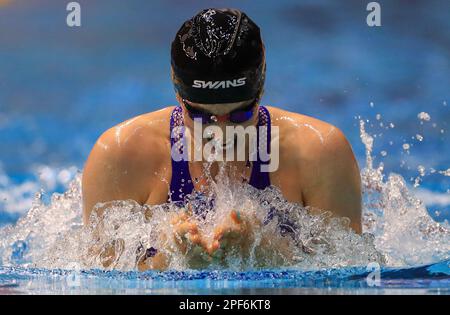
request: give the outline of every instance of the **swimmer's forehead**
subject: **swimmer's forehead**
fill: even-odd
[[[229,113],[235,110],[240,108],[245,107],[253,102],[253,100],[247,100],[245,101],[238,102],[232,103],[228,103],[208,104],[204,104],[187,101],[188,104],[197,109],[200,109],[211,113],[217,115],[224,115]]]

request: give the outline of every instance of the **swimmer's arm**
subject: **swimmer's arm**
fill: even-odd
[[[95,208],[97,214],[101,216],[106,209],[101,207],[96,207],[97,203],[118,200],[133,200],[142,205],[147,201],[149,184],[145,181],[153,175],[159,162],[157,154],[153,154],[153,160],[141,154],[142,146],[131,144],[127,145],[123,143],[121,147],[117,141],[117,135],[114,128],[107,131],[99,137],[88,158],[83,172],[82,185],[83,213],[83,221],[85,225],[89,224],[90,215]],[[165,254],[159,250],[154,257],[145,261],[138,261],[138,270],[155,269],[162,270],[166,268],[168,260]],[[106,257],[114,257],[116,254],[114,249],[108,248],[96,248],[95,246],[90,249],[91,255],[97,255],[102,254]],[[102,233],[101,228],[98,224],[94,233]],[[103,266],[109,268],[109,262]],[[156,144],[150,147],[155,148],[159,146]],[[150,138],[150,145],[153,144]]]
[[[83,215],[83,220],[84,224],[88,224],[91,213],[94,207],[97,203],[118,200],[127,200],[131,199],[140,203],[145,202],[144,192],[138,187],[139,180],[139,176],[132,170],[136,168],[129,165],[135,162],[133,158],[133,152],[129,152],[126,148],[121,148],[116,141],[114,129],[110,129],[100,136],[93,148],[88,158],[83,172],[82,183]],[[97,212],[101,215],[104,209],[97,208]],[[144,185],[139,187],[146,187]]]
[[[305,205],[325,210],[331,211],[335,216],[350,218],[350,226],[356,233],[362,233],[361,219],[362,213],[362,201],[360,171],[350,144],[343,133],[339,129],[335,128],[333,132],[326,140],[323,146],[319,146],[315,152],[315,157],[309,166],[312,171],[308,172],[308,184],[302,192],[302,195]]]

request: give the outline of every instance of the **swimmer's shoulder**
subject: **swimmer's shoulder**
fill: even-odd
[[[298,113],[287,111],[276,107],[268,106],[271,116],[273,126],[279,126],[280,138],[280,145],[286,147],[294,154],[299,154],[299,158],[309,160],[313,159],[318,161],[320,157],[330,155],[342,151],[349,152],[350,145],[342,131],[337,127],[332,124],[316,118]]]
[[[170,155],[170,150],[165,150],[166,146],[170,149],[170,131],[169,127],[170,121],[170,115],[174,107],[170,106],[156,111],[147,113],[130,118],[106,130],[97,140],[92,151],[100,151],[99,156],[103,156],[107,159],[115,159],[120,165],[122,160],[127,166],[134,165],[138,167],[155,165],[167,159],[167,155]]]
[[[159,111],[137,116],[127,120],[107,130],[98,138],[89,155],[84,167],[82,179],[84,209],[88,213],[96,203],[103,201],[133,199],[142,204],[148,200],[150,188],[155,187],[160,178],[154,174],[167,174],[164,170],[170,164],[170,150],[165,150],[164,145],[170,146],[170,139],[163,139],[170,131],[163,131],[169,128],[168,123],[170,108],[166,108]]]

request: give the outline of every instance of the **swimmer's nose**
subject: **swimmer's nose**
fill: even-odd
[[[227,122],[228,120],[228,115],[218,115],[216,116],[215,116],[217,120],[217,122],[224,123],[222,122]]]

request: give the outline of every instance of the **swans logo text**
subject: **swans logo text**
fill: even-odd
[[[193,83],[192,87],[196,88],[207,89],[214,89],[236,87],[242,86],[246,84],[246,77],[242,77],[244,78],[240,78],[232,80],[214,81],[210,81],[194,80]]]

